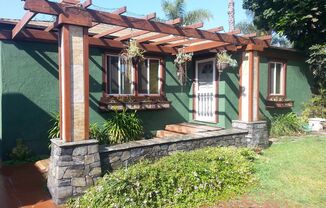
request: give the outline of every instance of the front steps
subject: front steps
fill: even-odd
[[[202,132],[215,131],[221,130],[223,128],[214,127],[201,124],[189,123],[181,123],[177,124],[170,124],[165,126],[165,130],[161,130],[157,131],[156,136],[158,138],[162,138],[174,136],[180,136],[188,134],[198,133]]]

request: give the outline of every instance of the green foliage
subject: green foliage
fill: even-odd
[[[315,44],[321,44],[325,42],[325,34],[326,30],[325,25],[325,18],[326,5],[324,0],[275,0],[271,1],[251,0],[243,0],[243,8],[251,11],[254,18],[254,24],[260,29],[267,31],[273,30],[282,35],[284,35],[291,41],[295,43],[295,47],[306,49]]]
[[[128,141],[140,139],[143,135],[144,133],[143,129],[142,122],[138,117],[136,113],[136,111],[132,112],[128,112],[125,108],[122,112],[115,111],[113,117],[107,120],[104,125],[104,130],[109,138],[109,142],[114,144],[128,142]]]
[[[238,64],[236,60],[231,57],[231,55],[229,55],[226,51],[222,51],[222,52],[217,53],[216,58],[218,63],[225,64],[229,64],[229,66],[234,67],[238,66]]]
[[[306,122],[308,119],[309,118],[325,118],[326,120],[326,89],[321,89],[320,92],[321,93],[317,95],[313,95],[313,96],[308,102],[304,104],[304,111],[302,112],[302,116]]]
[[[311,71],[312,70],[315,81],[316,85],[317,83],[317,88],[326,88],[326,43],[323,44],[310,46],[312,47],[309,48],[309,58],[306,62],[310,64]]]
[[[89,132],[90,136],[91,139],[95,139],[99,141],[99,144],[110,144],[109,139],[104,129],[104,128],[99,127],[97,123],[93,123],[95,124],[90,124]]]
[[[184,25],[188,25],[207,20],[210,20],[213,16],[208,10],[202,9],[193,10],[188,12],[186,12],[186,4],[185,0],[176,0],[172,1],[166,0],[162,0],[162,3],[161,3],[163,11],[168,19],[173,19],[182,18],[183,20],[182,24]]]
[[[55,138],[59,138],[60,136],[60,125],[59,127],[60,119],[60,114],[57,112],[53,112],[51,113],[52,119],[51,118],[52,125],[48,132],[48,137],[51,139]]]
[[[240,30],[242,34],[248,34],[257,33],[257,36],[267,35],[268,34],[267,32],[263,30],[259,30],[252,22],[241,21],[236,24],[235,28]]]
[[[103,126],[99,126],[97,123],[91,124],[89,130],[90,134],[90,138],[98,140],[100,144],[115,144],[122,143],[134,140],[140,139],[144,134],[142,122],[138,117],[136,112],[129,112],[125,109],[121,112],[115,111],[113,117],[109,119],[105,122]],[[52,113],[53,117],[51,121],[53,122],[52,126],[49,131],[49,138],[60,138],[60,132],[59,125],[60,117],[59,113]]]
[[[70,202],[69,207],[107,208],[112,207],[130,207],[134,208],[141,207],[196,207],[205,204],[210,204],[220,200],[224,200],[246,192],[249,187],[255,182],[253,174],[253,160],[256,154],[252,151],[247,149],[223,148],[206,148],[201,150],[185,153],[179,153],[163,158],[152,164],[145,162],[134,165],[127,169],[121,169],[106,175],[98,181],[96,185],[88,190],[85,195]]]
[[[27,161],[31,156],[31,150],[24,144],[22,139],[17,139],[16,141],[16,145],[12,150],[11,154],[10,155],[11,159],[15,161]]]
[[[270,133],[272,136],[281,136],[294,135],[298,134],[302,132],[302,127],[303,123],[301,120],[295,113],[291,112],[292,113],[283,114],[272,118],[271,128]]]

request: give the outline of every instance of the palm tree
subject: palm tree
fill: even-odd
[[[234,31],[235,29],[235,17],[234,2],[233,0],[229,0],[228,3],[228,11],[229,31]]]
[[[182,18],[183,20],[183,25],[189,25],[198,22],[207,20],[208,21],[214,16],[207,10],[203,9],[199,9],[190,11],[186,11],[186,4],[185,0],[175,0],[171,1],[167,0],[162,0],[162,8],[167,18],[170,19]]]

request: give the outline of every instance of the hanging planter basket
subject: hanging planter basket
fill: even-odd
[[[217,68],[219,72],[222,72],[229,67],[230,67],[230,64],[228,63],[221,63],[217,62]]]
[[[132,57],[131,60],[133,65],[137,65],[138,64],[143,60],[142,57],[136,56],[137,57]]]

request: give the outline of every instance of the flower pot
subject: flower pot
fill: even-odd
[[[141,58],[138,56],[134,57],[132,57],[132,64],[135,65],[136,65],[140,62]]]
[[[217,62],[217,70],[218,68],[219,72],[223,72],[222,71],[229,67],[229,63],[221,63]]]

